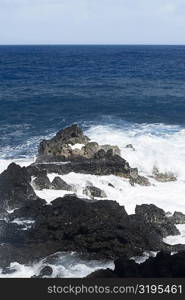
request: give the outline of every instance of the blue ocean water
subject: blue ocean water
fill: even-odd
[[[0,46],[0,155],[6,158],[16,155],[20,157],[30,154],[37,145],[40,138],[51,134],[62,128],[75,122],[79,123],[84,128],[98,124],[112,124],[116,126],[131,126],[144,123],[150,124],[159,123],[174,125],[185,127],[185,46],[82,46]],[[8,150],[15,149],[14,153]]]

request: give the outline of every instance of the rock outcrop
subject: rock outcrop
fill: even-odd
[[[107,197],[105,192],[102,190],[94,186],[86,186],[86,187],[83,192],[88,196],[94,198],[94,197],[105,198]]]
[[[59,174],[66,174],[71,172],[88,174],[99,175],[115,175],[130,179],[130,185],[140,184],[141,185],[150,185],[149,180],[144,177],[139,175],[137,168],[131,168],[128,162],[120,156],[120,150],[117,146],[107,145],[100,145],[95,142],[90,142],[89,138],[83,134],[83,131],[76,125],[72,125],[72,126],[58,132],[55,137],[50,140],[45,140],[41,142],[37,159],[34,165],[37,169],[43,170],[47,170],[47,172],[55,172]],[[81,149],[77,148],[75,150],[75,144],[81,144]]]
[[[162,252],[158,253],[156,257],[152,257],[147,260],[142,264],[138,264],[132,260],[125,257],[120,258],[115,261],[115,268],[113,271],[109,269],[103,270],[99,270],[87,276],[89,278],[134,278],[132,277],[139,278],[184,278],[185,276],[185,250],[173,255],[167,252]]]
[[[0,203],[1,209],[9,210],[17,208],[19,208],[24,205],[25,202],[29,200],[35,200],[38,198],[35,193],[30,183],[31,182],[31,178],[28,173],[26,168],[24,167],[22,168],[14,163],[13,163],[8,166],[8,168],[1,174],[0,175]]]
[[[153,176],[155,180],[161,182],[165,182],[176,181],[177,179],[174,174],[170,172],[160,173],[158,169],[159,168],[154,167],[153,170]]]
[[[43,200],[36,200],[25,201],[25,206],[14,211],[9,217],[7,221],[1,221],[0,250],[0,266],[6,267],[12,261],[16,261],[20,263],[25,263],[32,262],[40,258],[50,255],[59,251],[75,251],[78,253],[89,254],[89,258],[98,259],[115,259],[122,256],[130,257],[141,255],[146,250],[156,251],[165,250],[176,251],[175,247],[167,245],[162,241],[166,235],[177,234],[176,225],[170,224],[169,228],[161,221],[160,217],[151,218],[155,209],[149,206],[147,209],[137,207],[137,214],[131,215],[127,215],[125,209],[116,202],[103,200],[95,201],[77,198],[75,195],[67,195],[62,198],[58,198],[49,205]],[[30,227],[25,231],[21,225],[14,223],[15,220],[22,220],[34,220]],[[162,226],[166,226],[164,231]]]

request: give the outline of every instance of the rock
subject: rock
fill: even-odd
[[[96,152],[98,152],[100,149],[100,145],[99,147],[98,143],[92,142],[87,143],[83,148],[82,146],[82,151],[81,155],[87,158],[92,158]]]
[[[32,200],[36,200],[38,198],[35,193],[31,185],[30,186],[31,179],[25,167],[22,168],[14,163],[13,163],[8,166],[8,168],[1,174],[0,175],[0,205],[2,209],[9,210],[17,208],[23,206],[26,201],[32,199]]]
[[[120,276],[116,276],[118,275],[113,271],[110,269],[102,269],[98,270],[92,273],[85,277],[88,278],[92,278],[90,279],[97,278],[117,278]]]
[[[92,186],[86,186],[86,187],[83,192],[88,196],[94,198],[94,197],[105,198],[107,197],[105,192],[102,190],[96,187]]]
[[[108,186],[113,187],[111,188],[115,188],[115,186],[113,184],[109,183],[108,182]]]
[[[143,176],[138,175],[136,178],[133,178],[131,175],[131,178],[129,180],[130,184],[133,186],[136,184],[138,184],[142,186],[150,186],[151,184],[148,179],[149,178],[147,178]]]
[[[57,133],[55,137],[54,137],[50,140],[44,140],[40,143],[39,150],[39,157],[40,157],[47,160],[47,156],[56,158],[57,157],[61,157],[61,159],[65,159],[65,158],[69,157],[72,152],[70,145],[80,144],[84,144],[88,143],[89,139],[88,137],[84,135],[82,130],[77,125],[73,125],[69,127],[62,130]]]
[[[16,218],[28,219],[28,217],[35,221],[32,227],[26,231],[22,230],[17,224],[10,223],[8,224],[2,223],[1,230],[0,243],[5,242],[14,243],[8,246],[0,246],[0,266],[6,267],[9,261],[16,261],[20,263],[29,263],[60,251],[73,251],[87,255],[92,259],[115,259],[123,256],[128,258],[141,255],[144,251],[149,250],[153,251],[168,250],[173,251],[177,249],[172,246],[168,245],[163,242],[164,236],[171,234],[173,228],[170,222],[168,225],[162,218],[166,218],[162,211],[156,209],[151,206],[141,208],[137,207],[137,214],[133,215],[127,215],[125,209],[116,202],[103,200],[95,201],[84,199],[80,199],[73,195],[67,195],[52,201],[51,205],[46,205],[44,201],[40,200],[34,201],[27,201],[24,207],[18,209],[10,215],[10,222]],[[183,244],[180,250],[185,249]]]
[[[132,144],[129,144],[124,147],[127,148],[134,150],[132,151],[136,151],[136,150]]]
[[[179,212],[177,212],[175,211],[173,215],[174,216],[170,216],[169,219],[172,220],[173,223],[176,224],[185,224],[185,215],[183,213]]]
[[[117,146],[107,145],[100,145],[95,142],[89,142],[89,138],[83,134],[83,132],[77,125],[73,125],[58,132],[55,137],[47,141],[45,140],[41,142],[39,149],[39,153],[35,164],[29,167],[29,172],[37,173],[39,168],[45,170],[49,173],[55,172],[61,175],[67,174],[71,172],[88,174],[99,175],[115,175],[130,179],[131,185],[138,184],[147,186],[151,184],[148,179],[138,174],[138,170],[130,167],[127,161],[120,156],[120,150]],[[80,149],[75,149],[70,145],[74,145],[77,143],[85,145]]]
[[[158,253],[156,257],[151,257],[143,263],[138,264],[132,260],[130,260],[126,257],[121,257],[115,261],[115,269],[112,271],[108,269],[104,270],[100,270],[89,275],[88,274],[88,278],[107,278],[111,277],[128,278],[185,278],[185,251],[182,251],[176,254],[172,255],[168,252],[163,251]]]
[[[174,175],[174,174],[170,172],[160,173],[158,169],[159,168],[154,167],[153,170],[153,175],[154,179],[160,182],[165,182],[176,181],[177,179]]]
[[[152,204],[148,205],[149,204],[145,204],[138,206],[137,204],[135,210],[136,215],[140,215],[141,216],[145,219],[146,223],[151,224],[156,227],[160,231],[162,236],[165,237],[169,235],[177,235],[181,233],[179,231],[172,220],[168,217],[167,217],[165,212],[161,209]]]
[[[118,276],[119,277],[129,278],[132,277],[139,277],[140,274],[139,269],[139,265],[132,260],[128,260],[128,257],[123,257],[116,260],[115,261],[115,272]]]
[[[70,191],[72,190],[72,186],[68,185],[64,180],[57,176],[57,178],[56,176],[52,182],[52,189],[59,190],[66,190]]]
[[[37,177],[33,180],[32,184],[33,186],[36,190],[50,189],[51,187],[51,183],[48,177],[46,176],[48,175],[42,175],[41,177],[41,175]]]

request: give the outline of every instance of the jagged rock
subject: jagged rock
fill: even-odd
[[[41,175],[37,177],[33,180],[32,184],[33,186],[36,190],[50,189],[51,187],[51,183],[48,177],[46,176],[48,175],[42,175],[41,177]]]
[[[68,185],[65,181],[58,176],[54,178],[52,182],[52,189],[59,190],[66,190],[70,191],[72,190],[72,186]]]
[[[133,187],[136,183],[137,184],[144,186],[150,186],[151,184],[148,179],[149,178],[147,178],[143,176],[138,175],[136,178],[131,177],[129,180],[130,183]]]
[[[158,169],[159,168],[154,167],[153,169],[153,173],[152,171],[154,179],[160,182],[165,182],[176,181],[177,179],[174,175],[174,174],[170,172],[160,173]]]
[[[72,125],[72,126],[60,131],[55,137],[47,141],[45,140],[41,142],[39,149],[39,154],[37,158],[36,163],[29,167],[29,172],[38,172],[38,169],[45,170],[49,173],[55,172],[61,175],[71,173],[69,172],[99,175],[115,175],[130,179],[130,185],[138,184],[147,186],[151,184],[148,179],[138,174],[138,170],[130,167],[128,162],[120,156],[120,150],[117,146],[107,145],[100,145],[95,142],[89,142],[89,138],[83,135],[83,131],[76,125]],[[77,143],[85,145],[80,149],[73,149],[75,148],[70,146]]]
[[[25,167],[22,168],[14,163],[13,163],[8,166],[8,168],[1,174],[0,175],[0,204],[1,208],[8,210],[14,209],[23,206],[26,201],[31,199],[35,200],[38,198],[35,193],[31,185],[30,186],[31,179]]]
[[[136,215],[139,215],[143,217],[148,224],[152,224],[158,228],[161,232],[161,233],[164,237],[170,235],[176,235],[180,234],[180,233],[175,224],[171,219],[167,217],[165,211],[152,204],[148,205],[149,204],[143,204],[139,206],[137,204],[135,210]]]
[[[124,256],[120,258],[115,261],[115,268],[113,272],[109,269],[104,270],[100,270],[91,274],[86,277],[91,278],[107,278],[111,277],[111,278],[115,277],[124,278],[185,278],[185,250],[173,255],[168,252],[159,252],[156,257],[151,257],[142,264],[138,264]]]
[[[84,144],[88,143],[89,139],[88,137],[84,135],[82,130],[77,125],[73,125],[69,127],[62,130],[57,133],[55,137],[54,137],[50,140],[44,140],[40,143],[39,150],[39,155],[41,159],[47,160],[47,156],[50,157],[61,157],[61,159],[69,158],[72,153],[72,150],[70,146],[71,145],[80,144]]]
[[[185,215],[183,213],[179,212],[174,212],[173,216],[169,217],[169,219],[171,219],[174,224],[185,224]]]
[[[84,190],[84,194],[85,194],[90,197],[95,198],[93,197],[105,198],[107,197],[106,193],[102,190],[96,187],[92,186],[86,186],[86,188]]]
[[[148,206],[147,209],[137,207],[137,214],[133,215],[127,215],[125,209],[116,202],[103,200],[95,201],[84,199],[80,199],[73,195],[66,195],[65,197],[56,199],[48,206],[44,200],[25,201],[25,207],[16,210],[11,214],[9,223],[2,222],[0,241],[0,266],[6,267],[10,261],[16,261],[23,264],[28,263],[60,251],[74,251],[84,254],[88,254],[89,258],[98,259],[114,259],[122,256],[131,257],[141,255],[145,250],[158,251],[165,249],[172,251],[176,251],[176,247],[168,245],[163,242],[163,238],[167,235],[171,235],[172,231],[172,227],[166,225],[166,219],[163,223],[162,218],[167,218],[162,212],[158,213],[153,207]],[[20,226],[11,222],[16,219],[32,219],[35,221],[32,227],[28,230],[21,230]],[[9,242],[9,246],[1,244]],[[182,244],[181,250],[185,248]]]
[[[124,147],[127,148],[134,150],[132,151],[136,151],[136,150],[132,144],[129,144]]]

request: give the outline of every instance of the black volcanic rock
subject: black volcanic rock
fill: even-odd
[[[185,215],[183,213],[175,211],[173,215],[174,216],[169,217],[170,220],[175,224],[185,224]]]
[[[116,202],[111,200],[107,201],[103,200],[99,201],[95,201],[77,198],[75,195],[66,195],[65,197],[54,200],[50,205],[46,205],[45,201],[40,199],[36,201],[34,200],[26,201],[25,206],[14,211],[9,217],[9,223],[1,221],[1,228],[0,243],[7,243],[0,246],[0,266],[7,266],[9,261],[15,261],[22,263],[32,262],[36,260],[60,251],[75,251],[78,253],[88,254],[90,258],[103,259],[115,259],[123,256],[128,258],[140,255],[146,250],[155,251],[165,250],[176,251],[176,247],[167,245],[163,241],[163,237],[167,234],[171,234],[171,227],[166,227],[162,231],[163,221],[160,226],[156,224],[156,219],[148,217],[155,210],[149,206],[144,211],[148,212],[143,214],[143,210],[137,207],[137,215],[127,215],[125,209]],[[20,225],[12,223],[16,219],[31,219],[35,221],[29,230],[22,230]]]
[[[48,177],[46,176],[48,175],[41,175],[37,177],[33,180],[32,184],[33,186],[36,190],[50,189],[51,187],[51,183]]]
[[[151,257],[143,263],[139,264],[132,260],[130,260],[126,257],[122,257],[114,261],[115,267],[114,271],[110,270],[111,269],[100,270],[91,274],[86,277],[89,278],[112,278],[116,277],[123,278],[177,278],[185,278],[185,251],[182,251],[173,255],[167,252],[162,252],[158,253],[156,257]]]
[[[139,184],[147,186],[151,184],[148,179],[138,174],[138,169],[130,167],[127,161],[120,156],[121,152],[117,146],[105,145],[100,145],[95,142],[89,142],[89,138],[83,134],[83,132],[77,125],[73,125],[60,131],[51,139],[42,141],[39,148],[38,156],[33,168],[29,167],[29,171],[32,171],[32,175],[39,170],[47,170],[47,172],[55,172],[59,174],[66,174],[72,172],[99,175],[114,175],[124,177],[129,179],[131,185]],[[85,145],[80,149],[75,149],[71,147],[77,143]]]
[[[105,198],[107,197],[104,191],[94,186],[86,186],[86,187],[83,192],[88,196],[94,198],[94,197]]]
[[[59,190],[65,190],[70,191],[72,190],[72,186],[71,186],[64,181],[63,179],[58,176],[54,178],[51,185],[52,185],[52,189]]]
[[[31,185],[30,184],[31,179],[25,167],[22,168],[14,163],[13,163],[8,166],[8,168],[1,174],[0,175],[0,204],[1,208],[9,210],[10,209],[18,208],[24,205],[24,203],[28,200],[35,200],[38,198],[35,193]]]
[[[180,234],[179,231],[175,225],[174,220],[170,219],[171,218],[166,217],[166,213],[163,210],[152,204],[143,204],[139,206],[137,204],[135,210],[136,215],[142,216],[145,220],[146,223],[151,224],[157,228],[155,229],[158,229],[164,237],[170,235],[176,235]]]
[[[55,158],[60,157],[61,161],[62,160],[71,156],[72,152],[70,145],[81,144],[87,144],[89,140],[89,138],[83,134],[83,132],[81,128],[80,129],[77,125],[73,125],[71,126],[59,131],[51,140],[44,140],[40,143],[39,150],[39,156],[40,160],[45,160],[47,161],[49,157],[53,157]]]

